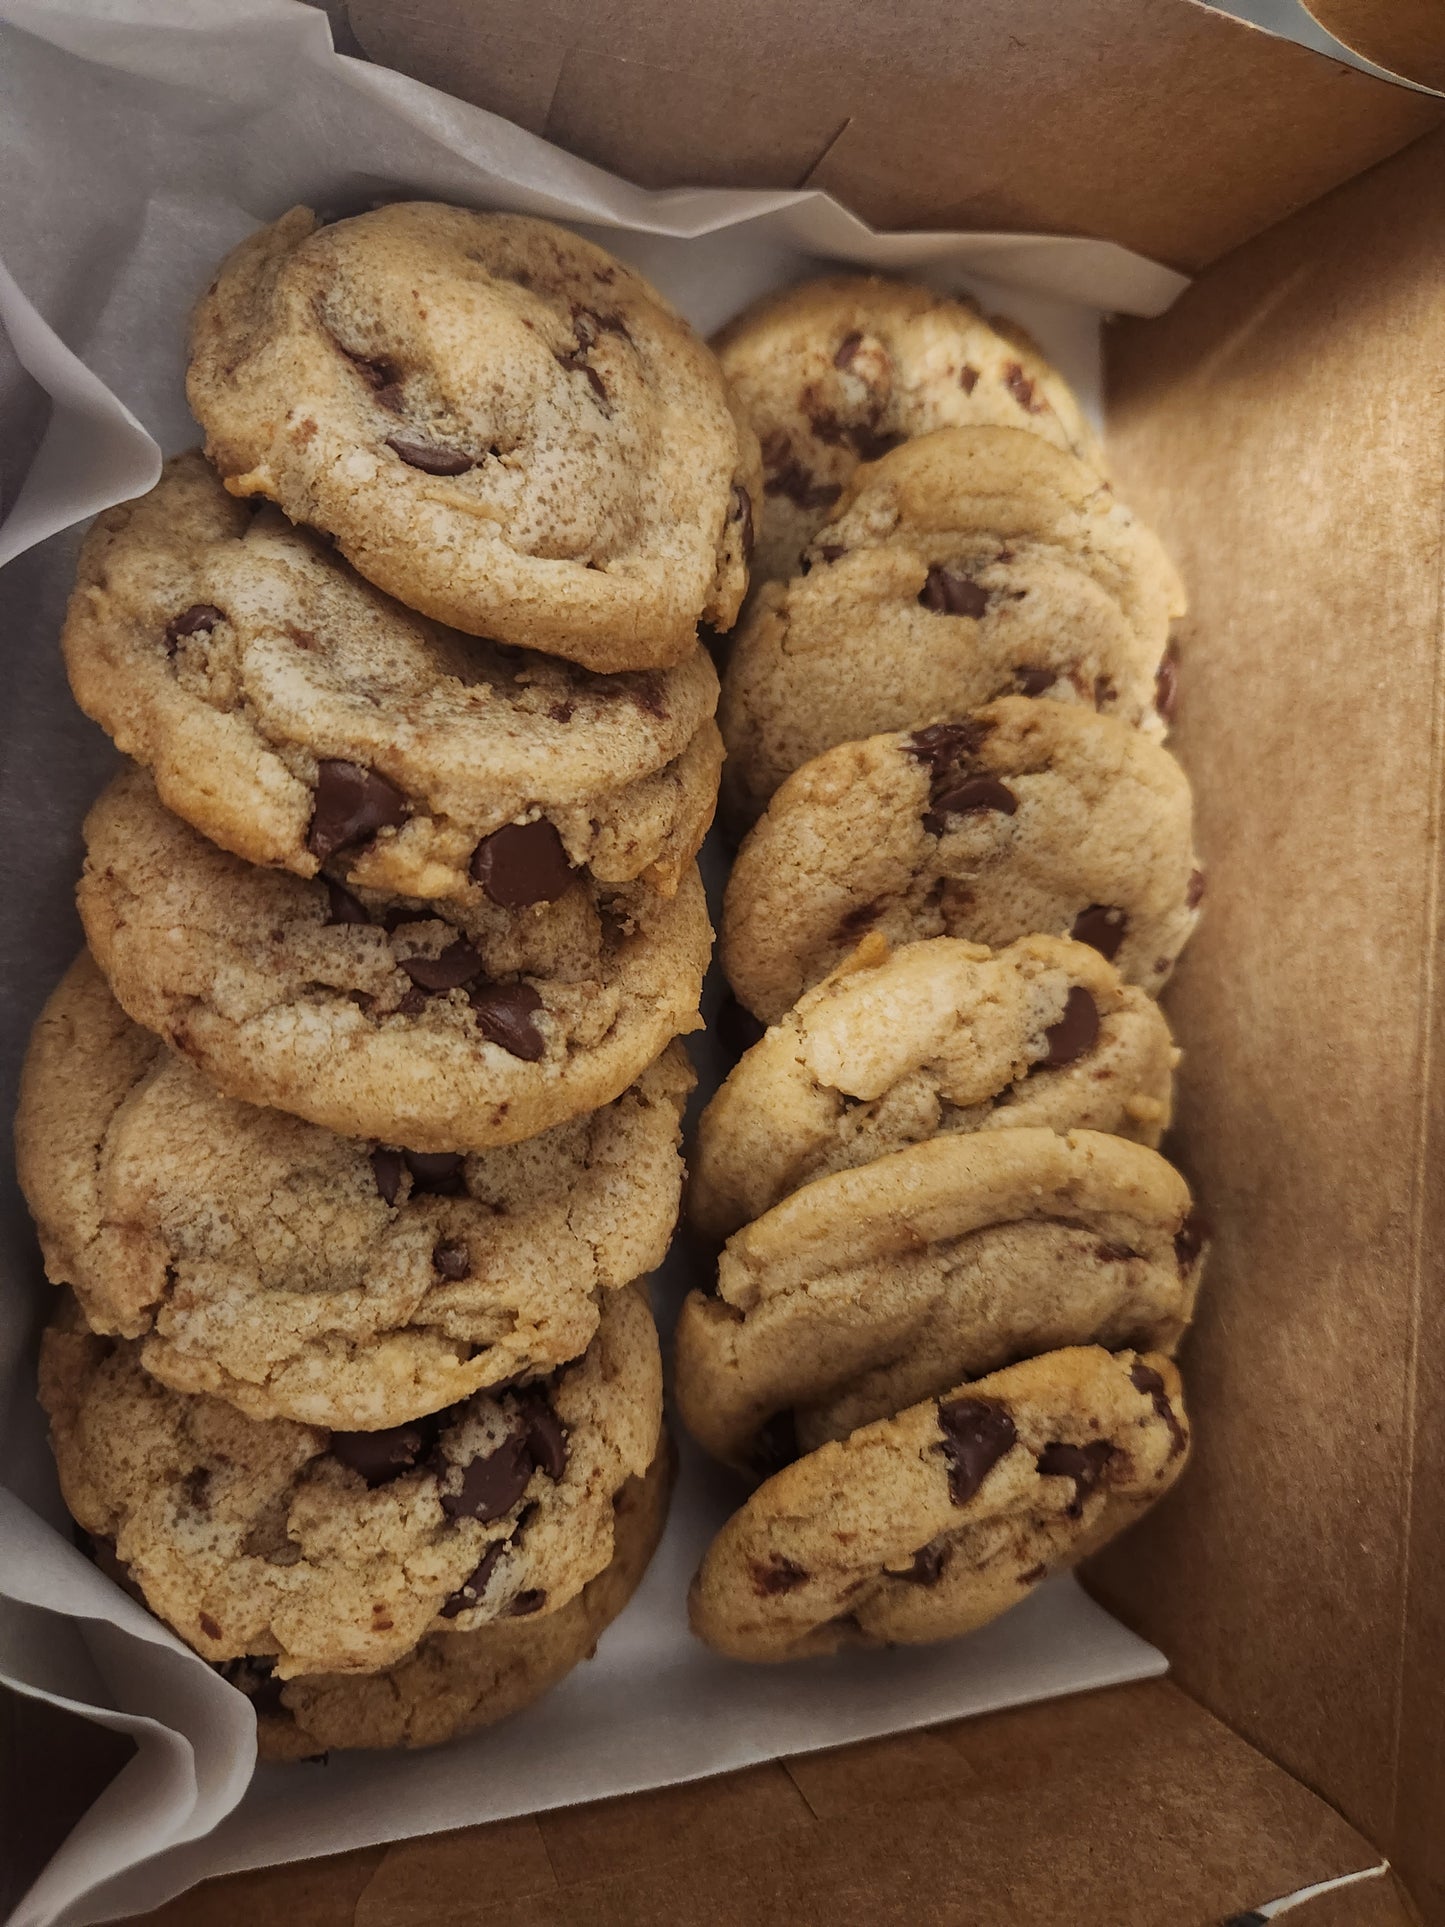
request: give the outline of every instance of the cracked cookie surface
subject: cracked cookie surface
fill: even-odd
[[[324,863],[345,883],[417,897],[453,895],[484,875],[515,905],[562,889],[575,868],[606,884],[640,879],[669,894],[689,867],[711,819],[722,750],[715,724],[716,671],[700,646],[671,669],[605,678],[559,660],[451,632],[403,607],[364,581],[320,541],[265,504],[236,501],[197,452],[173,458],[151,493],[103,513],[83,545],[62,639],[72,687],[81,706],[152,773],[163,801],[205,835],[246,860],[313,876]],[[339,783],[369,781],[377,822],[339,817],[333,799]]]
[[[719,1257],[715,1294],[689,1293],[676,1333],[676,1395],[684,1422],[713,1457],[760,1470],[792,1431],[805,1449],[1020,1357],[1080,1344],[1137,1345],[1172,1351],[1193,1315],[1206,1233],[1183,1179],[1162,1157],[1142,1146],[1102,1133],[1026,1128],[939,1137],[807,1184],[731,1238]]]
[[[725,1525],[705,1555],[688,1600],[693,1629],[707,1643],[736,1658],[778,1662],[863,1645],[927,1643],[967,1633],[1009,1609],[1052,1572],[1070,1567],[1124,1530],[1175,1483],[1187,1460],[1189,1433],[1178,1372],[1166,1356],[1081,1346],[1034,1357],[865,1427],[793,1463],[767,1481]]]
[[[374,1672],[403,1658],[427,1634],[557,1611],[607,1565],[613,1554],[613,1495],[654,1460],[661,1426],[661,1366],[656,1332],[645,1296],[629,1286],[605,1295],[597,1334],[582,1358],[532,1385],[493,1388],[421,1421],[382,1431],[329,1431],[281,1420],[254,1421],[219,1399],[175,1393],[144,1372],[136,1343],[86,1333],[72,1304],[44,1336],[40,1387],[67,1507],[87,1532],[108,1541],[151,1607],[206,1659],[271,1658],[277,1678],[317,1672]]]
[[[725,891],[721,950],[725,971],[741,1003],[766,1022],[774,1022],[873,929],[896,943],[946,934],[998,947],[1030,933],[1075,937],[1099,949],[1129,982],[1157,995],[1194,926],[1204,881],[1192,854],[1192,804],[1187,779],[1174,757],[1140,731],[1079,706],[1013,696],[982,707],[964,720],[837,745],[787,778],[742,846]]]
[[[947,427],[993,425],[1021,429],[1103,472],[1102,448],[1071,390],[1022,330],[1002,319],[988,320],[969,299],[878,276],[840,275],[815,279],[766,297],[727,325],[714,340],[720,361],[762,445],[765,490],[754,572],[757,580],[793,575],[805,546],[831,513],[859,462],[875,459],[905,440]]]
[[[91,959],[82,955],[48,1002],[31,1037],[16,1123],[17,1166],[53,1283],[72,1286],[93,1330],[141,1339],[140,1363],[174,1391],[219,1395],[252,1416],[346,1429],[388,1428],[457,1402],[482,1387],[549,1371],[584,1351],[598,1326],[599,1293],[629,1283],[662,1262],[675,1220],[682,1170],[678,1149],[682,1106],[694,1080],[681,1047],[673,1044],[618,1100],[522,1143],[478,1154],[422,1154],[338,1136],[286,1114],[233,1101],[119,1009]]]
[[[327,532],[360,573],[403,603],[455,628],[611,671],[663,667],[691,654],[699,621],[728,629],[743,598],[759,482],[756,445],[707,346],[642,277],[585,239],[540,219],[400,201],[325,226],[301,207],[248,238],[227,257],[193,314],[187,396],[206,433],[206,451],[235,495],[267,495],[294,521]]]
[[[694,867],[670,901],[638,884],[607,890],[577,878],[557,900],[515,910],[500,908],[475,884],[466,897],[413,905],[249,865],[210,844],[161,806],[148,776],[133,769],[120,775],[94,804],[86,822],[87,862],[77,897],[91,950],[127,1015],[162,1036],[231,1096],[292,1112],[333,1130],[423,1152],[481,1150],[518,1141],[614,1100],[678,1034],[697,1028],[697,1003],[711,940],[702,888]]]

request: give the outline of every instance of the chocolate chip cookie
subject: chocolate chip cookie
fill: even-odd
[[[584,1351],[598,1326],[598,1293],[630,1282],[662,1262],[675,1220],[682,1170],[678,1149],[682,1108],[694,1079],[681,1046],[673,1045],[615,1102],[519,1144],[479,1154],[425,1153],[341,1137],[283,1113],[227,1099],[197,1069],[123,1014],[88,955],[80,958],[49,1001],[32,1036],[16,1123],[17,1166],[53,1283],[73,1286],[93,1330],[141,1339],[140,1363],[173,1390],[220,1395],[253,1417],[345,1429],[388,1428],[464,1399],[479,1388],[549,1371]]]
[[[701,646],[667,670],[604,678],[553,658],[504,648],[429,623],[370,586],[325,545],[264,504],[235,501],[197,452],[171,460],[154,491],[102,514],[84,543],[62,638],[72,686],[80,705],[153,774],[163,802],[213,841],[247,860],[314,876],[323,864],[344,882],[423,899],[457,893],[476,880],[511,908],[565,892],[579,871],[609,885],[639,879],[670,895],[688,869],[711,820],[722,750],[715,723],[716,673]]]
[[[1008,321],[986,319],[971,301],[879,276],[841,275],[816,279],[767,297],[730,323],[714,340],[723,368],[762,444],[765,496],[754,569],[757,579],[791,576],[807,543],[836,506],[858,463],[872,461],[908,439],[942,428],[993,425],[1021,429],[1103,473],[1102,451],[1071,390],[1022,331]]]
[[[998,953],[954,938],[932,938],[894,950],[874,932],[741,1058],[699,1119],[688,1187],[688,1213],[703,1235],[722,1240],[806,1182],[938,1135],[1030,1126],[1110,1132],[1157,1148],[1170,1117],[1172,1072],[1177,1056],[1160,1008],[1088,945],[1042,936],[1023,937]]]
[[[532,217],[399,202],[326,226],[300,207],[250,237],[229,255],[193,315],[188,393],[210,456],[235,496],[266,495],[294,521],[326,532],[362,575],[403,603],[455,628],[610,671],[663,667],[690,657],[699,621],[726,630],[743,599],[759,483],[756,444],[706,346],[642,277],[587,240]]]
[[[267,1661],[243,1660],[226,1663],[221,1670],[254,1701],[261,1757],[269,1759],[307,1759],[333,1749],[431,1746],[501,1721],[533,1703],[594,1652],[600,1636],[635,1592],[663,1532],[671,1483],[671,1454],[665,1443],[646,1475],[628,1480],[615,1496],[614,1551],[611,1562],[562,1608],[545,1616],[493,1621],[466,1633],[428,1633],[408,1656],[378,1673],[304,1676],[281,1682]]]
[[[109,1541],[152,1609],[207,1659],[272,1658],[277,1678],[317,1672],[373,1672],[398,1662],[429,1632],[557,1611],[608,1564],[613,1554],[613,1496],[627,1479],[644,1473],[658,1450],[662,1375],[656,1332],[646,1300],[634,1286],[605,1294],[597,1333],[583,1358],[536,1384],[495,1387],[423,1420],[381,1431],[328,1431],[283,1420],[253,1421],[224,1400],[174,1393],[142,1369],[137,1343],[86,1333],[72,1303],[44,1337],[40,1387],[67,1506],[87,1532]]]
[[[942,1136],[809,1183],[732,1237],[720,1255],[715,1295],[689,1293],[677,1327],[676,1394],[684,1423],[714,1457],[761,1470],[792,1424],[805,1449],[1023,1356],[1088,1342],[1172,1350],[1190,1320],[1200,1275],[1204,1233],[1183,1178],[1154,1151],[1105,1133],[1024,1129]]]
[[[693,1028],[710,939],[702,887],[694,868],[670,901],[639,884],[606,888],[579,880],[552,901],[506,909],[479,883],[462,899],[412,904],[248,865],[212,845],[161,806],[149,777],[134,768],[118,777],[93,806],[86,824],[88,856],[77,899],[91,948],[127,1015],[161,1035],[231,1096],[291,1112],[333,1130],[422,1153],[473,1151],[516,1142],[614,1100],[677,1035]]]
[[[773,1023],[872,929],[896,942],[947,934],[997,946],[1031,933],[1071,936],[1100,950],[1127,980],[1157,995],[1195,923],[1204,881],[1191,852],[1191,797],[1184,773],[1168,752],[1138,730],[1079,706],[1014,696],[1001,699],[960,720],[838,745],[789,776],[742,846],[725,894],[721,955],[736,996],[756,1016]]]
[[[963,1634],[1000,1615],[1051,1573],[1074,1564],[1123,1530],[1173,1485],[1186,1463],[1189,1434],[1178,1373],[1165,1356],[1085,1347],[1034,1357],[860,1429],[789,1465],[759,1488],[716,1536],[693,1583],[688,1606],[694,1631],[717,1650],[744,1660],[787,1660],[859,1645],[927,1643]]]
[[[724,792],[730,820],[750,823],[788,773],[835,744],[930,720],[952,720],[1001,695],[1019,693],[1082,704],[1162,736],[1158,679],[1173,619],[1186,611],[1182,584],[1158,542],[1086,464],[1030,434],[1010,428],[944,429],[911,441],[858,470],[802,557],[803,574],[761,588],[730,647],[720,717],[728,750]]]

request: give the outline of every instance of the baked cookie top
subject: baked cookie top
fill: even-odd
[[[1009,428],[947,429],[922,436],[855,470],[838,503],[802,555],[802,574],[761,587],[730,646],[720,719],[727,744],[726,800],[733,821],[750,822],[791,770],[835,744],[926,721],[953,720],[1000,695],[1019,693],[1082,704],[1161,736],[1173,690],[1174,663],[1160,676],[1172,621],[1187,608],[1181,583],[1159,543],[1086,464],[1030,434]]]
[[[872,929],[896,943],[946,934],[999,947],[1032,932],[1089,942],[1115,963],[1124,979],[1157,995],[1194,925],[1203,882],[1191,849],[1192,811],[1188,780],[1172,756],[1140,731],[1081,707],[1014,696],[984,706],[964,719],[838,745],[789,776],[743,844],[728,884],[723,911],[722,959],[737,998],[764,1022],[774,1022]]]
[[[342,1430],[388,1428],[457,1402],[480,1388],[549,1371],[586,1350],[598,1323],[597,1292],[629,1283],[662,1262],[675,1220],[682,1172],[678,1149],[682,1108],[694,1079],[681,1046],[673,1045],[618,1100],[521,1143],[478,1154],[428,1154],[341,1137],[284,1113],[227,1099],[197,1069],[123,1014],[89,956],[79,958],[36,1023],[22,1079],[15,1134],[18,1174],[38,1228],[50,1280],[73,1287],[93,1330],[141,1339],[142,1366],[174,1390],[222,1396],[256,1419],[283,1418]]]
[[[1103,452],[1072,391],[1020,328],[1002,319],[987,320],[972,301],[880,276],[840,275],[820,278],[766,297],[727,325],[714,339],[719,359],[762,446],[765,495],[754,568],[756,579],[791,576],[808,541],[833,510],[859,462],[873,461],[903,441],[943,428],[990,425],[1021,429],[1103,472]]]
[[[1173,1485],[1185,1465],[1190,1437],[1178,1372],[1163,1355],[1085,1347],[1060,1350],[1018,1363],[830,1443],[771,1477],[723,1527],[706,1554],[690,1592],[693,1630],[710,1645],[741,1660],[783,1660],[831,1652],[843,1646],[926,1643],[967,1633],[1009,1609],[1052,1572],[1072,1565],[1118,1534]]]
[[[234,495],[266,495],[296,521],[328,533],[363,576],[403,602],[452,627],[610,671],[667,666],[691,655],[698,621],[729,628],[744,594],[758,483],[757,448],[706,345],[642,277],[584,238],[542,220],[420,202],[396,202],[327,226],[300,206],[246,239],[226,259],[193,313],[188,395],[212,458]]]
[[[742,1056],[698,1121],[688,1187],[688,1214],[703,1235],[722,1240],[806,1182],[943,1133],[1030,1126],[1107,1131],[1157,1148],[1170,1119],[1172,1072],[1178,1056],[1159,1006],[1120,975],[1097,951],[1066,939],[1026,936],[996,953],[959,939],[933,938],[894,949],[874,932]]]
[[[761,1470],[786,1447],[790,1426],[805,1449],[1020,1357],[1089,1342],[1172,1350],[1192,1317],[1206,1232],[1183,1179],[1163,1158],[1142,1146],[1102,1133],[1024,1128],[934,1138],[807,1184],[730,1238],[719,1259],[715,1294],[689,1293],[678,1322],[675,1390],[683,1422],[715,1458]]]
[[[86,822],[87,862],[77,897],[91,948],[126,1014],[162,1036],[232,1097],[292,1112],[338,1132],[424,1152],[481,1150],[516,1142],[613,1101],[677,1035],[697,1027],[697,1001],[711,941],[703,892],[694,867],[670,901],[639,884],[608,890],[577,877],[557,899],[519,909],[500,908],[478,884],[462,899],[412,904],[251,866],[212,845],[161,806],[148,776],[133,769],[120,775],[95,803]]]
[[[277,1677],[320,1672],[373,1672],[397,1662],[430,1631],[467,1631],[495,1620],[558,1610],[612,1559],[615,1492],[652,1463],[661,1419],[661,1369],[656,1333],[645,1297],[631,1287],[605,1295],[597,1332],[584,1357],[535,1385],[495,1387],[429,1418],[383,1431],[331,1432],[282,1420],[255,1421],[220,1399],[175,1393],[144,1372],[136,1343],[85,1333],[71,1306],[44,1337],[40,1383],[66,1504],[85,1530],[109,1541],[151,1607],[206,1659],[273,1658]]]
[[[318,1675],[279,1681],[267,1661],[241,1660],[226,1663],[221,1669],[256,1705],[260,1757],[294,1761],[335,1749],[432,1746],[505,1719],[535,1701],[594,1652],[601,1634],[629,1601],[644,1574],[664,1529],[671,1484],[671,1454],[666,1440],[647,1473],[626,1482],[614,1497],[613,1558],[568,1604],[545,1616],[491,1621],[468,1632],[428,1633],[408,1656],[378,1673]]]
[[[710,822],[722,752],[712,717],[718,685],[708,652],[697,646],[670,669],[604,678],[565,662],[458,634],[411,612],[364,581],[322,542],[262,503],[236,501],[196,452],[174,458],[151,493],[103,513],[83,545],[62,639],[72,687],[81,706],[152,773],[163,802],[213,841],[249,861],[313,876],[323,865],[344,881],[417,898],[464,891],[472,874],[502,881],[505,902],[561,889],[575,867],[608,884],[640,879],[669,893],[690,864]],[[373,807],[357,821],[337,818],[337,790],[365,787]]]

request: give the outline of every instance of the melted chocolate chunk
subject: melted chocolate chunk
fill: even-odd
[[[826,564],[834,563],[847,553],[846,545],[835,543],[825,543],[820,546],[819,551],[820,558]]]
[[[924,827],[932,834],[943,834],[949,817],[992,812],[1012,816],[1017,810],[1017,797],[1000,779],[979,774],[936,789],[931,808],[923,817]]]
[[[1066,1510],[1069,1517],[1078,1518],[1082,1513],[1084,1502],[1102,1478],[1105,1467],[1114,1454],[1114,1446],[1108,1440],[1095,1440],[1084,1446],[1055,1442],[1046,1445],[1035,1465],[1040,1475],[1070,1478],[1075,1482],[1075,1493]]]
[[[412,1179],[412,1196],[427,1193],[438,1195],[453,1196],[465,1194],[465,1156],[460,1153],[421,1153],[405,1149],[401,1154]]]
[[[1039,666],[1021,666],[1014,671],[1014,684],[1019,693],[1031,697],[1039,697],[1057,681],[1056,673],[1051,669]]]
[[[1095,904],[1087,907],[1077,915],[1070,932],[1072,939],[1092,947],[1106,959],[1112,961],[1117,955],[1127,933],[1127,918],[1125,912],[1118,908]]]
[[[410,977],[414,985],[430,993],[437,993],[460,987],[472,981],[482,970],[482,958],[465,939],[460,938],[447,946],[436,958],[418,957],[398,959],[400,968]]]
[[[1186,1435],[1169,1398],[1162,1377],[1155,1371],[1140,1361],[1134,1364],[1130,1372],[1130,1380],[1135,1389],[1149,1397],[1158,1416],[1164,1420],[1171,1436],[1171,1458],[1179,1455],[1186,1448]]]
[[[1048,406],[1047,402],[1036,399],[1034,382],[1025,375],[1020,363],[1015,362],[1008,365],[1004,371],[1003,380],[1016,401],[1027,412],[1035,414],[1044,412]]]
[[[441,1617],[451,1619],[478,1605],[493,1571],[507,1545],[508,1541],[496,1541],[489,1546],[474,1570],[458,1589],[446,1598],[438,1610]]]
[[[1196,1207],[1190,1207],[1174,1238],[1174,1247],[1181,1270],[1188,1270],[1196,1263],[1211,1232],[1209,1222]]]
[[[928,570],[925,585],[918,598],[919,604],[933,612],[978,618],[986,614],[989,598],[987,590],[979,583],[955,570],[939,565],[931,565]]]
[[[750,563],[754,552],[755,532],[751,497],[746,489],[739,483],[732,487],[728,519],[740,524],[740,544],[745,565]]]
[[[388,1206],[394,1206],[399,1191],[403,1168],[402,1154],[399,1150],[378,1145],[370,1152],[370,1160],[377,1192]]]
[[[545,1589],[534,1588],[521,1591],[513,1598],[508,1607],[508,1616],[515,1617],[528,1616],[537,1612],[545,1605],[547,1596]]]
[[[1195,868],[1190,875],[1186,890],[1186,906],[1195,910],[1203,899],[1205,892],[1206,880],[1203,871]]]
[[[787,1593],[808,1582],[810,1575],[806,1569],[780,1554],[773,1554],[766,1560],[749,1561],[749,1570],[755,1592],[764,1597]]]
[[[911,1583],[930,1587],[936,1584],[941,1576],[948,1558],[949,1548],[946,1543],[934,1541],[918,1549],[909,1568],[889,1576]]]
[[[555,1481],[561,1478],[566,1466],[568,1457],[567,1434],[543,1391],[534,1387],[517,1394],[517,1404],[523,1425],[526,1447],[534,1465]]]
[[[415,1469],[432,1449],[439,1427],[437,1419],[433,1417],[378,1431],[332,1432],[329,1451],[343,1464],[360,1475],[369,1488],[375,1488]]]
[[[545,1055],[546,1041],[533,1021],[535,1014],[544,1007],[540,994],[526,983],[508,985],[491,984],[474,987],[469,995],[483,1036],[521,1061],[536,1062]]]
[[[914,732],[902,745],[907,753],[930,768],[935,777],[942,777],[966,763],[982,746],[988,734],[988,726],[970,720],[935,724]]]
[[[207,1637],[213,1640],[219,1640],[222,1636],[222,1627],[209,1612],[201,1611],[198,1615],[198,1621],[201,1632]]]
[[[442,1493],[440,1502],[447,1517],[453,1520],[473,1519],[488,1524],[508,1513],[522,1497],[534,1469],[524,1435],[518,1430],[488,1455],[473,1459],[463,1470],[459,1491]]]
[[[562,701],[551,704],[548,709],[547,714],[553,721],[564,725],[570,722],[574,713],[575,705],[570,701]]]
[[[453,477],[466,473],[477,465],[474,458],[461,450],[392,437],[388,437],[385,444],[408,466],[434,476]]]
[[[365,766],[338,760],[323,760],[318,763],[313,814],[307,837],[307,850],[322,863],[342,849],[370,840],[383,827],[399,827],[407,818],[406,797],[386,779]]]
[[[328,914],[325,920],[326,925],[370,925],[371,916],[358,898],[331,879],[324,879],[328,897]]]
[[[1082,986],[1074,985],[1068,992],[1062,1017],[1045,1031],[1047,1051],[1041,1062],[1046,1067],[1059,1067],[1072,1063],[1092,1049],[1097,1041],[1100,1027],[1098,1008],[1090,992]]]
[[[794,1412],[790,1407],[772,1416],[758,1432],[751,1453],[751,1465],[760,1478],[770,1477],[798,1458],[799,1450]]]
[[[201,633],[208,633],[218,624],[228,619],[225,613],[214,605],[194,604],[175,617],[167,624],[164,635],[168,655],[175,656],[180,639]]]
[[[959,380],[960,385],[966,394],[971,394],[976,386],[979,379],[979,371],[970,364],[965,364],[960,368]]]
[[[1005,1407],[992,1401],[963,1397],[938,1406],[938,1423],[943,1436],[943,1451],[948,1464],[949,1492],[954,1505],[963,1506],[973,1498],[990,1469],[1013,1447],[1017,1435],[1013,1419]]]
[[[469,1249],[465,1242],[458,1240],[444,1240],[434,1247],[432,1255],[433,1267],[440,1276],[452,1281],[464,1280],[471,1275],[471,1263]]]
[[[1178,712],[1179,689],[1178,658],[1171,643],[1160,663],[1155,674],[1155,705],[1159,715],[1168,724],[1173,724]]]

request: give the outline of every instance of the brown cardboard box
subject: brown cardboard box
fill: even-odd
[[[1445,1921],[1445,1306],[1439,1287],[1444,1086],[1436,1026],[1442,704],[1441,530],[1445,522],[1445,144],[1438,106],[1176,0],[1082,0],[1065,14],[1039,0],[951,8],[900,0],[885,10],[739,0],[729,9],[354,0],[351,23],[368,53],[493,106],[639,179],[825,185],[878,222],[1032,226],[1108,236],[1203,272],[1170,314],[1110,331],[1111,434],[1125,493],[1162,529],[1192,585],[1179,748],[1197,778],[1210,910],[1170,1000],[1187,1053],[1176,1152],[1207,1201],[1218,1235],[1200,1322],[1186,1355],[1199,1448],[1182,1490],[1095,1572],[1099,1593],[1169,1654],[1176,1682],[1140,1684],[635,1797],[212,1883],[151,1916],[166,1927],[215,1927],[270,1910],[301,1927],[490,1923],[970,1922],[1099,1927],[1211,1922],[1389,1858],[1397,1870],[1301,1904],[1306,1927]],[[45,1754],[51,1723],[27,1713],[19,1751]]]

